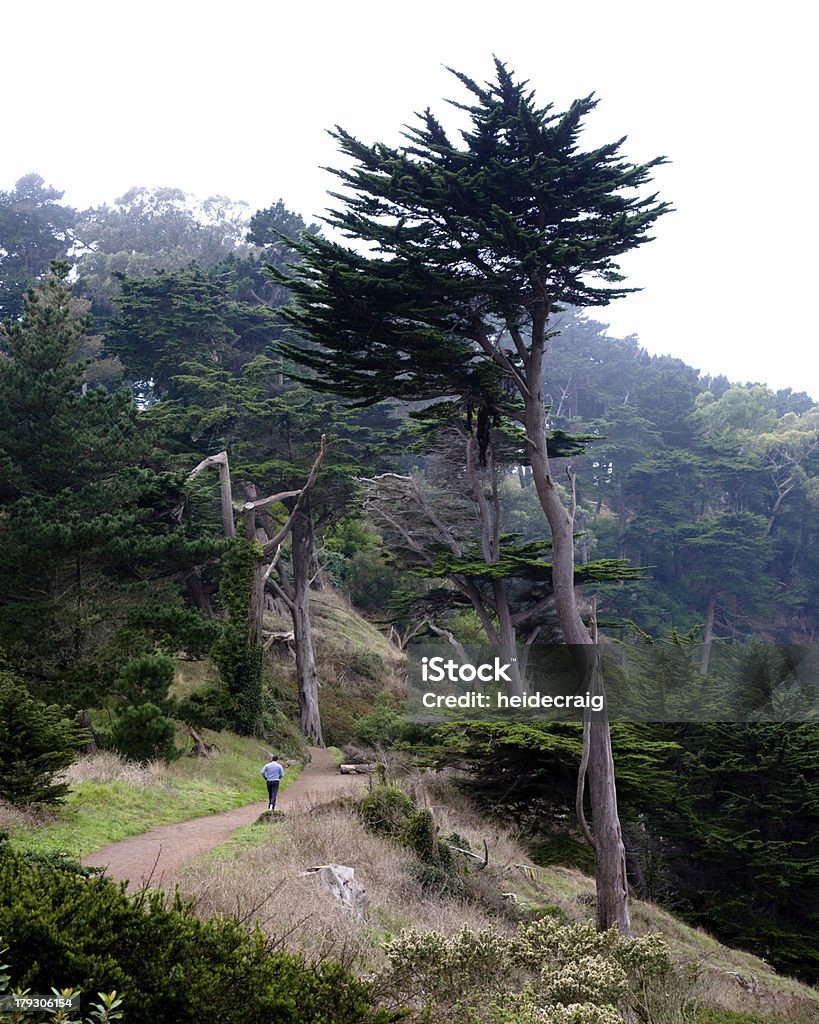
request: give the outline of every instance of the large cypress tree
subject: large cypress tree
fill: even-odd
[[[420,125],[406,129],[408,144],[400,148],[362,143],[339,127],[333,134],[353,167],[335,172],[347,190],[326,222],[347,236],[366,243],[364,251],[316,235],[297,245],[302,262],[295,280],[288,282],[297,300],[289,322],[311,344],[285,344],[284,351],[314,373],[317,386],[370,404],[389,396],[411,399],[459,397],[473,406],[479,435],[493,418],[507,416],[525,427],[533,480],[552,534],[555,605],[563,636],[587,665],[592,661],[592,636],[580,613],[574,590],[573,502],[565,505],[547,449],[547,412],[543,383],[551,318],[563,302],[580,307],[605,304],[627,293],[616,260],[649,239],[649,229],[669,205],[638,193],[662,158],[635,165],[620,156],[621,141],[583,152],[578,144],[582,121],[597,105],[592,95],[575,101],[565,113],[536,105],[533,93],[496,59],[496,80],[482,86],[461,73],[453,72],[471,95],[470,104],[454,104],[470,118],[461,146],[452,141],[429,109],[420,115]],[[609,731],[606,723],[590,723],[589,779],[595,830],[599,926],[630,930],[623,849],[617,812]]]

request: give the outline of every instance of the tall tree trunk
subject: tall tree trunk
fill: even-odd
[[[596,912],[596,925],[601,931],[615,926],[627,937],[630,933],[626,855],[619,817],[609,723],[604,712],[601,718],[596,712],[593,720],[589,722],[589,746],[588,777],[595,845],[595,874],[597,901]],[[604,690],[599,658],[595,656],[591,692],[603,694]]]
[[[713,640],[713,631],[715,615],[716,599],[716,593],[711,593],[708,600],[703,640],[703,646],[700,664],[700,674],[707,675],[709,666]]]
[[[309,609],[310,575],[314,552],[314,537],[309,497],[294,518],[292,533],[293,599],[293,618],[301,729],[303,734],[320,746],[324,746],[320,717],[318,697],[318,681],[315,662]]]
[[[548,308],[536,310],[533,318],[532,343],[526,367],[525,422],[532,475],[539,499],[550,528],[552,539],[552,573],[555,606],[564,641],[573,647],[586,675],[589,657],[596,662],[592,637],[580,614],[574,588],[574,506],[565,507],[552,475],[547,449],[546,409],[543,388],[543,364]],[[597,926],[600,930],[616,926],[623,935],[630,936],[631,929],[625,861],[625,852],[617,808],[614,766],[608,721],[591,722],[588,732],[588,774],[595,852],[595,873],[597,884]]]
[[[511,664],[512,679],[505,685],[508,696],[519,696],[523,694],[524,689],[518,656],[516,630],[511,618],[505,580],[493,580],[493,592],[496,612],[500,629],[500,646],[503,659]]]

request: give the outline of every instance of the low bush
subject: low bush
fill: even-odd
[[[111,741],[115,750],[127,758],[142,763],[155,759],[170,761],[179,755],[174,743],[176,731],[175,723],[167,718],[161,708],[151,701],[121,710],[113,726]]]
[[[397,787],[385,785],[377,785],[359,801],[357,810],[359,818],[364,826],[373,833],[394,837],[400,836],[408,820],[415,812],[415,805],[405,793]]]
[[[371,711],[360,717],[355,726],[355,738],[361,743],[372,746],[383,745],[390,746],[403,737],[405,723],[401,705],[390,692],[386,691],[377,696]]]
[[[666,946],[658,937],[623,939],[615,929],[599,934],[590,923],[565,925],[548,918],[521,926],[515,936],[502,935],[492,927],[476,933],[468,928],[449,938],[434,932],[403,931],[386,949],[388,965],[376,982],[386,1001],[412,1007],[412,1020],[450,1024],[615,1024],[696,1024],[692,974],[674,964]]]
[[[202,921],[192,915],[192,905],[150,890],[131,896],[105,877],[77,870],[70,862],[21,854],[4,847],[0,861],[0,932],[9,951],[11,987],[43,992],[70,986],[88,992],[115,991],[124,994],[127,1024],[301,1024],[388,1024],[391,1016],[375,1006],[371,988],[329,960],[314,970],[298,956],[270,951],[260,932],[249,933],[238,923],[225,917]]]

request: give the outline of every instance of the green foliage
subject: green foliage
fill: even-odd
[[[229,695],[223,688],[214,686],[206,689],[196,691],[178,702],[177,713],[181,721],[188,722],[196,728],[207,728],[217,731],[227,728],[231,715],[231,703]]]
[[[401,835],[406,821],[415,811],[415,806],[411,799],[401,790],[394,786],[379,785],[363,796],[357,806],[357,813],[365,828],[377,834],[395,837]]]
[[[262,694],[263,650],[259,643],[248,646],[246,627],[228,622],[225,626],[221,637],[214,646],[211,653],[230,697],[229,712],[229,726],[241,735],[251,735],[257,730],[262,709]]]
[[[170,761],[182,752],[176,750],[174,742],[176,730],[174,722],[167,718],[163,710],[154,703],[145,702],[140,704],[128,707],[120,712],[114,724],[112,734],[112,745],[122,755],[132,760],[143,762],[154,759]]]
[[[395,591],[402,583],[402,574],[395,566],[386,561],[383,551],[358,551],[346,560],[339,575],[339,581],[342,588],[356,607],[368,614],[383,614],[390,607]]]
[[[78,747],[88,739],[59,706],[46,704],[32,696],[21,682],[8,673],[0,672],[0,796],[14,804],[42,803],[53,804],[63,800],[68,791],[68,784],[53,781],[56,775],[74,761]]]
[[[427,808],[419,809],[401,789],[379,783],[360,799],[357,808],[358,817],[369,831],[395,839],[412,852],[415,858],[412,873],[426,891],[439,897],[463,897],[466,891],[463,878],[446,843],[439,839],[431,812]]]
[[[180,372],[199,363],[212,365],[215,360],[234,369],[265,349],[276,329],[272,311],[262,306],[253,306],[233,301],[221,283],[203,270],[195,268],[182,271],[158,273],[150,277],[124,279],[117,303],[120,311],[109,326],[111,348],[120,358],[131,376],[139,381],[152,381],[151,398],[177,398],[186,390]]]
[[[97,993],[98,1003],[92,1004],[91,1013],[83,1019],[77,1016],[75,1010],[60,1008],[52,1009],[50,1018],[54,1024],[107,1024],[112,1021],[121,1020],[125,1014],[119,1008],[123,1003],[123,999],[116,992],[106,993]],[[4,973],[0,973],[0,996],[9,996],[13,995],[25,997],[31,995],[30,989],[18,989],[11,991],[9,985],[11,976]],[[24,1009],[18,1012],[0,1012],[0,1020],[12,1024],[23,1024],[28,1014]],[[62,999],[69,1000],[82,998],[80,989],[66,988],[58,989],[52,986],[51,994]],[[9,964],[0,964],[0,972],[4,972],[10,969]],[[1,949],[0,958],[6,955],[8,949]]]
[[[403,1002],[413,1008],[414,1021],[503,1024],[620,1024],[624,1019],[634,1024],[693,1024],[695,1007],[692,995],[693,973],[674,964],[665,943],[655,936],[625,940],[614,930],[598,934],[592,924],[561,924],[549,917],[521,926],[512,938],[489,928],[476,932],[467,927],[449,939],[436,932],[403,931],[385,947],[388,965],[377,981],[396,1003]]]
[[[25,291],[46,276],[53,260],[65,259],[72,244],[72,231],[76,218],[76,211],[59,203],[64,193],[46,185],[43,178],[37,174],[28,174],[17,181],[12,192],[0,191],[0,319],[16,319],[22,311]]]
[[[403,843],[408,846],[420,861],[427,864],[440,864],[447,867],[452,861],[450,852],[443,844],[439,845],[435,826],[431,811],[427,808],[421,808],[410,815],[404,824],[401,836]]]
[[[355,738],[362,743],[373,746],[378,744],[388,746],[393,744],[402,736],[404,727],[404,719],[401,706],[391,692],[385,691],[377,696],[371,711],[358,719],[355,728]]]
[[[603,304],[624,293],[616,261],[621,254],[648,240],[649,227],[669,206],[633,196],[662,158],[640,166],[621,159],[618,142],[584,154],[577,145],[583,119],[597,103],[587,96],[559,115],[535,104],[533,94],[497,60],[495,81],[483,86],[456,72],[473,105],[462,105],[471,122],[460,149],[429,110],[419,116],[420,126],[408,129],[409,146],[365,145],[340,128],[333,134],[353,169],[335,171],[346,189],[342,208],[327,220],[345,235],[368,241],[376,256],[312,235],[296,246],[303,260],[298,278],[281,280],[293,290],[299,304],[285,315],[316,347],[282,346],[286,353],[317,375],[318,386],[368,402],[391,395],[408,399],[468,395],[476,407],[509,407],[509,370],[489,358],[476,360],[481,330],[500,323],[520,332],[528,327],[546,292],[546,303]]]
[[[0,359],[0,537],[5,555],[0,566],[0,646],[12,668],[47,693],[57,683],[63,696],[79,706],[95,701],[111,684],[124,657],[160,647],[176,652],[180,645],[174,628],[183,619],[189,636],[191,615],[164,615],[155,637],[147,612],[165,598],[172,607],[179,594],[174,575],[211,551],[213,546],[195,540],[173,517],[180,500],[179,480],[146,469],[147,445],[136,424],[136,409],[129,394],[86,388],[80,351],[87,338],[88,317],[77,312],[67,280],[68,265],[56,263],[48,280],[27,295],[21,320],[0,327],[0,346],[7,357]],[[150,603],[144,603],[150,578]]]
[[[144,654],[130,660],[120,671],[118,679],[118,689],[129,703],[149,702],[160,707],[167,701],[169,689],[174,679],[174,662],[169,656],[160,654]]]
[[[690,921],[705,926],[726,943],[750,950],[782,969],[810,981],[819,978],[814,937],[818,930],[819,874],[813,850],[819,829],[814,793],[819,782],[819,726],[814,722],[699,723],[663,724],[613,723],[612,742],[617,773],[618,801],[626,841],[631,881],[644,896],[666,903]],[[470,772],[469,790],[485,806],[511,814],[517,826],[532,830],[535,852],[549,863],[569,855],[572,863],[588,866],[570,853],[580,839],[575,823],[574,805],[581,736],[579,725],[561,724],[472,722],[447,725],[438,731],[437,761]],[[664,694],[669,708],[674,706],[676,687],[672,673],[680,672],[681,700],[701,676],[687,661],[687,644],[670,644],[644,667],[652,687]],[[764,706],[769,679],[761,676],[757,707]],[[755,669],[741,658],[736,665],[747,677]]]
[[[221,603],[228,613],[228,619],[211,653],[230,698],[230,725],[241,735],[251,735],[259,728],[262,705],[263,648],[255,632],[253,620],[253,599],[255,575],[261,556],[261,550],[256,542],[252,544],[241,538],[235,538],[223,556],[219,594]]]
[[[401,582],[402,574],[392,562],[388,561],[381,537],[364,520],[346,517],[335,525],[324,538],[323,564],[334,586],[347,593],[352,603],[359,609],[369,614],[383,613],[390,605],[394,593]]]
[[[399,837],[400,841],[412,851],[419,862],[413,872],[425,891],[440,897],[462,898],[466,892],[463,878],[446,843],[438,838],[437,831],[431,811],[425,807],[417,810],[406,819]]]
[[[356,980],[330,960],[313,970],[296,956],[270,952],[260,932],[249,933],[237,922],[220,917],[205,921],[193,917],[191,905],[149,889],[134,897],[104,877],[85,878],[70,868],[6,850],[0,860],[0,932],[9,948],[12,967],[11,984],[45,992],[52,986],[70,984],[85,991],[116,991],[125,993],[128,1024],[307,1024],[388,1024],[388,1015],[374,1007],[370,987]]]

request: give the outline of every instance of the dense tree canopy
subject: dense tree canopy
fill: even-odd
[[[59,203],[63,196],[62,192],[47,185],[40,175],[32,173],[20,178],[11,192],[0,191],[0,320],[19,316],[23,307],[23,296],[27,288],[44,278],[48,271],[51,261],[65,258],[72,245],[76,211]]]

